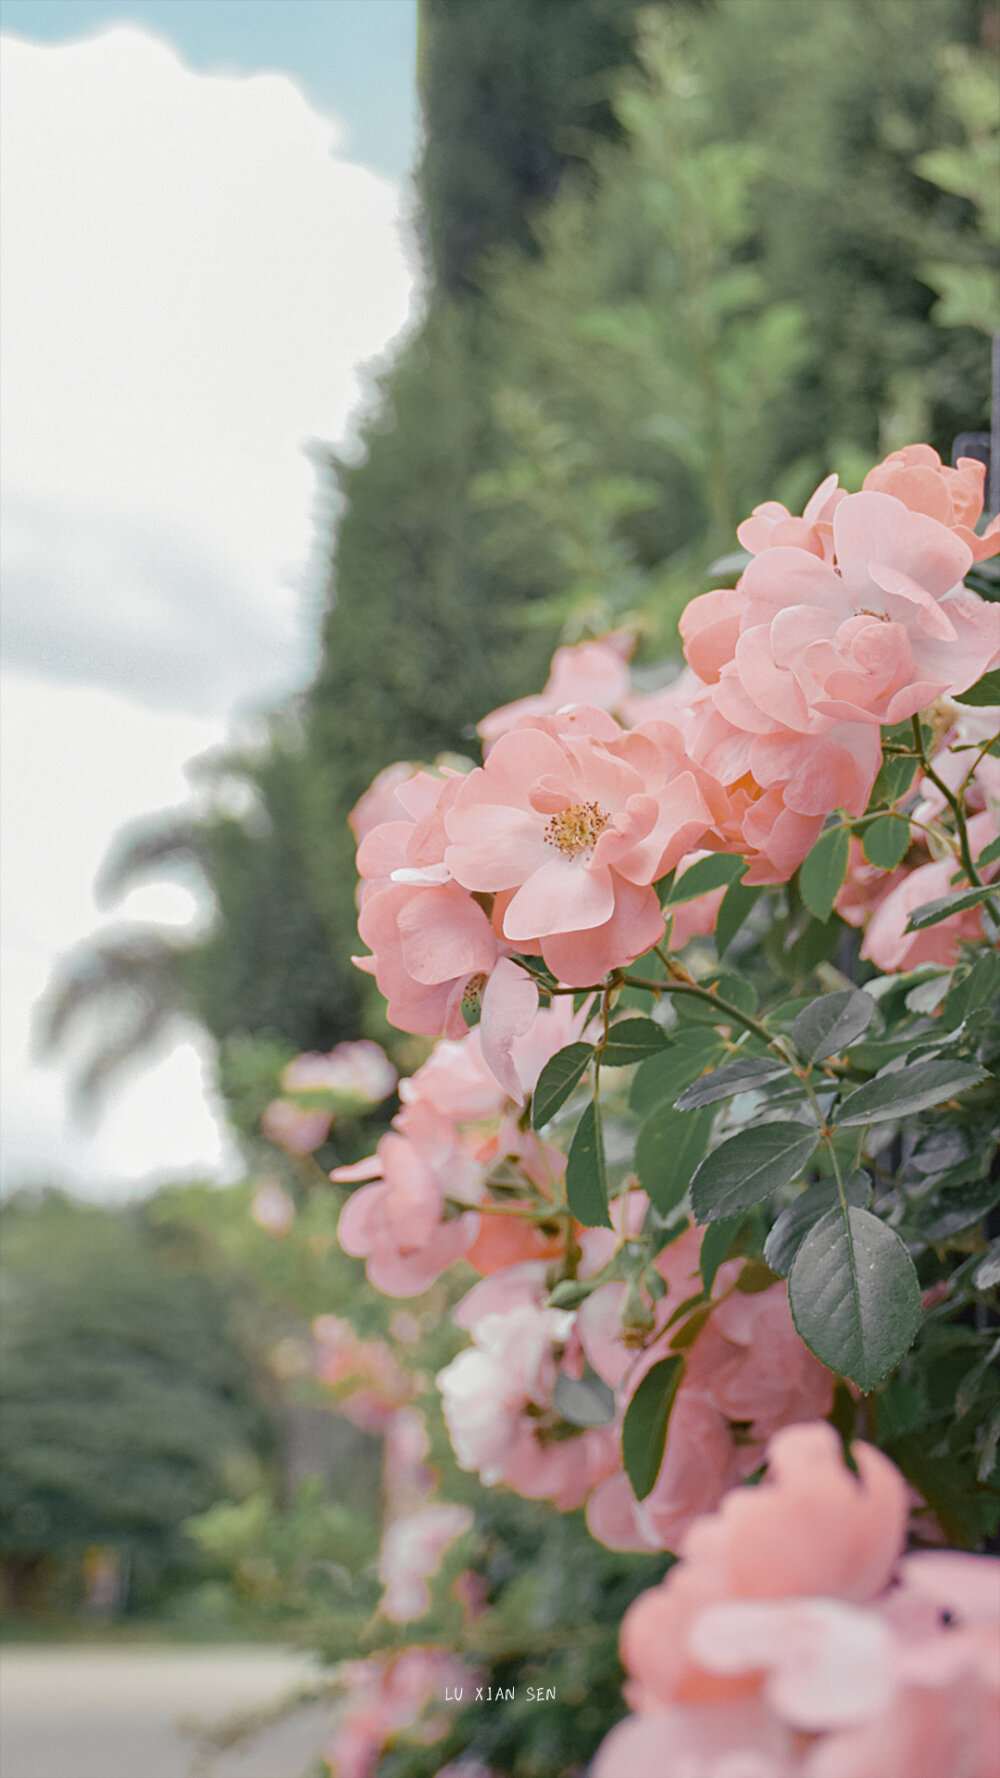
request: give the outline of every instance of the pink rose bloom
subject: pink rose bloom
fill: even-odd
[[[330,1315],[322,1315],[313,1322],[315,1374],[319,1382],[337,1393],[337,1411],[354,1424],[373,1434],[384,1434],[413,1395],[413,1383],[384,1341],[361,1341],[349,1321]]]
[[[860,954],[872,960],[882,971],[912,970],[920,964],[931,963],[949,967],[956,962],[959,945],[984,938],[981,906],[966,909],[924,930],[906,932],[909,915],[917,908],[968,885],[953,857],[928,862],[886,883],[886,888],[870,920]],[[991,812],[985,811],[967,823],[973,858],[1000,834],[1000,824]],[[994,864],[982,872],[985,882],[995,882],[1000,876],[1000,864]]]
[[[862,487],[894,496],[912,511],[923,513],[951,529],[972,552],[974,559],[983,560],[1000,550],[1000,517],[994,519],[982,536],[977,536],[974,528],[982,514],[985,488],[985,465],[976,459],[962,458],[955,467],[944,466],[934,448],[924,444],[916,444],[892,453],[865,477]]]
[[[663,936],[664,923],[652,882],[696,845],[713,820],[693,767],[674,776],[660,734],[626,733],[600,711],[574,711],[561,731],[550,718],[544,728],[522,726],[499,738],[484,766],[463,781],[445,819],[450,841],[444,860],[458,882],[475,893],[513,892],[501,915],[502,936],[514,947],[537,941],[547,965],[568,985],[583,985],[617,965],[631,961]]]
[[[485,742],[492,743],[516,726],[523,718],[551,714],[570,706],[581,704],[609,711],[618,711],[628,698],[630,682],[627,662],[635,640],[626,632],[616,632],[597,640],[558,648],[553,656],[549,678],[542,693],[517,700],[492,712],[479,723],[478,732]]]
[[[450,1724],[450,1712],[445,1704],[446,1692],[472,1695],[477,1676],[456,1657],[437,1649],[409,1648],[397,1655],[343,1663],[338,1674],[347,1694],[333,1738],[323,1752],[333,1778],[374,1778],[381,1755],[392,1738],[400,1734],[420,1745],[429,1745],[443,1737]]]
[[[803,1345],[792,1324],[785,1286],[777,1283],[762,1292],[744,1293],[734,1288],[745,1263],[736,1259],[721,1266],[713,1287],[714,1310],[686,1353],[685,1370],[671,1416],[662,1465],[652,1492],[641,1502],[636,1500],[622,1469],[600,1484],[587,1503],[588,1528],[599,1541],[619,1549],[674,1549],[697,1518],[715,1508],[727,1490],[761,1465],[765,1442],[777,1428],[808,1416],[827,1414],[832,1404],[833,1378]],[[622,1412],[647,1371],[669,1352],[658,1336],[679,1305],[698,1292],[701,1230],[691,1229],[662,1251],[655,1263],[669,1288],[654,1310],[655,1326],[650,1342],[637,1354],[626,1346],[619,1320],[626,1287],[616,1282],[600,1286],[581,1306],[576,1323],[583,1351],[594,1370],[618,1392]],[[591,1269],[591,1236],[585,1236],[583,1276]],[[733,1423],[746,1429],[737,1441],[731,1432]],[[592,1251],[595,1267],[603,1261],[603,1252]]]
[[[326,1093],[362,1106],[380,1103],[395,1089],[397,1071],[380,1045],[369,1040],[338,1043],[328,1054],[311,1052],[300,1055],[287,1065],[281,1077],[282,1088],[287,1093]]]
[[[368,1181],[347,1200],[338,1222],[338,1239],[345,1252],[365,1259],[367,1276],[375,1288],[392,1297],[419,1294],[469,1249],[478,1232],[478,1216],[462,1213],[444,1221],[445,1196],[472,1205],[482,1192],[482,1169],[457,1138],[453,1127],[427,1107],[408,1107],[405,1133],[394,1128],[382,1138],[373,1158],[334,1170],[330,1177],[338,1182]]]
[[[431,1606],[431,1594],[428,1582],[439,1570],[443,1557],[453,1542],[472,1527],[475,1517],[469,1508],[445,1503],[423,1506],[419,1511],[391,1522],[384,1531],[379,1561],[379,1577],[384,1590],[380,1605],[382,1613],[396,1623],[405,1623],[424,1616]]]
[[[269,1141],[288,1152],[301,1157],[311,1153],[326,1140],[333,1117],[329,1111],[304,1109],[285,1099],[278,1099],[269,1103],[261,1117],[261,1131]]]
[[[616,1463],[617,1436],[609,1426],[580,1431],[567,1427],[553,1407],[555,1383],[575,1320],[571,1313],[545,1307],[545,1263],[516,1265],[485,1279],[458,1306],[454,1318],[472,1332],[474,1345],[457,1356],[437,1377],[448,1431],[460,1468],[478,1472],[486,1486],[502,1482],[530,1498],[551,1498],[561,1511],[572,1510]]]
[[[805,735],[823,732],[831,717],[853,722],[894,723],[911,716],[944,693],[967,690],[1000,655],[1000,611],[961,586],[972,552],[953,532],[887,494],[864,492],[843,499],[833,517],[837,568],[802,549],[770,549],[750,563],[739,584],[746,601],[733,658],[740,687],[762,715]]]
[[[909,1508],[906,1484],[894,1465],[876,1449],[858,1441],[852,1448],[858,1472],[854,1474],[844,1465],[838,1433],[825,1422],[785,1427],[770,1440],[767,1477],[755,1488],[729,1493],[718,1514],[693,1526],[681,1549],[685,1560],[718,1575],[727,1595],[760,1599],[814,1593],[862,1603],[878,1595],[890,1581],[904,1543]]]
[[[590,1769],[590,1778],[733,1778],[796,1778],[802,1769],[796,1756],[796,1738],[756,1699],[721,1703],[708,1710],[666,1709],[656,1714],[625,1718],[605,1738]]]
[[[349,814],[348,823],[359,844],[373,828],[387,821],[405,819],[407,814],[396,794],[399,788],[418,773],[420,768],[408,762],[395,762],[380,772]]]
[[[839,488],[837,474],[831,474],[817,488],[805,506],[801,518],[793,517],[780,502],[767,502],[755,508],[751,516],[737,528],[737,536],[743,547],[754,556],[769,548],[788,546],[801,548],[822,559],[831,560],[833,555],[833,536],[832,519],[838,505],[846,496],[846,491]]]

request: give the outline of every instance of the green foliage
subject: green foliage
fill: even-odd
[[[568,1207],[576,1218],[586,1226],[612,1226],[608,1209],[608,1184],[600,1101],[590,1100],[582,1114],[568,1151],[566,1170],[566,1194]]]
[[[821,1360],[864,1390],[871,1390],[905,1355],[915,1337],[921,1322],[921,1295],[914,1264],[898,1235],[875,1215],[846,1203],[823,1214],[812,1226],[796,1253],[789,1272],[789,1301],[798,1332]]]
[[[678,1354],[657,1361],[646,1373],[633,1394],[624,1418],[622,1432],[622,1447],[624,1466],[636,1498],[642,1500],[652,1491],[661,1467],[671,1411],[683,1376],[684,1360]]]
[[[0,1289],[3,1298],[2,1425],[3,1458],[0,1467],[0,1547],[5,1553],[80,1556],[89,1545],[111,1545],[129,1556],[140,1598],[163,1579],[190,1577],[197,1564],[181,1523],[225,1493],[239,1494],[261,1485],[274,1450],[274,1428],[231,1327],[226,1296],[203,1275],[170,1262],[140,1214],[97,1210],[48,1192],[38,1199],[14,1198],[4,1210]]]

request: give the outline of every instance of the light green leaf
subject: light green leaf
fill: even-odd
[[[789,1300],[798,1333],[822,1363],[868,1392],[903,1358],[921,1327],[921,1293],[913,1261],[897,1234],[871,1212],[850,1205],[846,1211],[839,1206],[822,1217],[805,1238],[794,1259],[789,1276]]]
[[[570,1424],[582,1427],[591,1427],[609,1424],[615,1419],[615,1399],[613,1390],[595,1373],[588,1366],[582,1378],[574,1378],[563,1372],[558,1373],[554,1389],[553,1404],[557,1413]]]

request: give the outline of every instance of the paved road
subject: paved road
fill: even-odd
[[[238,1710],[260,1706],[312,1675],[308,1661],[293,1653],[256,1646],[215,1648],[93,1648],[70,1646],[38,1648],[7,1645],[0,1652],[0,1773],[3,1778],[189,1778],[192,1745],[180,1729],[183,1718],[211,1721]],[[314,1708],[294,1722],[272,1731],[245,1752],[226,1754],[211,1766],[211,1778],[297,1778],[321,1748],[331,1718],[329,1708]]]

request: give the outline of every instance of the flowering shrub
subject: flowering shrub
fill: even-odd
[[[347,1196],[338,1238],[389,1298],[443,1292],[461,1348],[437,1372],[441,1412],[459,1470],[566,1513],[583,1506],[590,1537],[609,1549],[680,1556],[661,1584],[630,1607],[621,1634],[631,1715],[600,1746],[593,1778],[852,1778],[993,1773],[997,1692],[985,1619],[998,1576],[986,1557],[904,1552],[908,1541],[976,1547],[1000,1519],[996,1288],[1000,1031],[1000,606],[963,584],[970,567],[1000,548],[1000,525],[980,535],[983,467],[915,446],[886,458],[855,495],[826,480],[798,518],[767,502],[738,530],[748,561],[737,584],[692,598],[680,622],[686,668],[657,693],[631,686],[625,635],[559,649],[546,690],[483,718],[484,761],[389,769],[357,807],[360,933],[391,1024],[437,1041],[371,1158],[333,1171]],[[422,1619],[441,1557],[472,1519],[429,1489],[389,1519],[381,1561],[384,1614],[400,1624]],[[365,1665],[356,1692],[379,1725],[394,1722],[403,1668]],[[476,1771],[485,1748],[446,1746]],[[333,1772],[355,1770],[338,1743]]]

